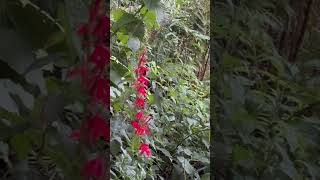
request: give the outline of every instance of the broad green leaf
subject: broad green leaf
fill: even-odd
[[[194,167],[190,164],[188,160],[181,156],[177,157],[177,158],[182,165],[182,166],[186,172],[190,175],[192,175],[196,172],[195,171]]]
[[[157,28],[159,27],[159,25],[157,21],[156,12],[153,10],[149,10],[144,16],[144,20],[143,18],[144,23],[148,29]]]
[[[120,40],[123,45],[127,44],[128,38],[129,40],[129,35],[126,35],[121,32],[117,32],[118,39]]]
[[[29,138],[23,133],[22,134],[18,134],[13,137],[10,139],[10,143],[13,149],[17,154],[18,159],[22,160],[27,158],[28,154],[30,151],[32,146],[31,146]]]
[[[118,19],[120,19],[122,15],[126,13],[124,10],[120,9],[114,9],[116,10],[111,10],[111,18],[116,22],[120,20]]]

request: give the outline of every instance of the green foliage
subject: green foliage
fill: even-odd
[[[80,163],[79,154],[74,143],[68,136],[72,129],[79,126],[84,98],[83,93],[79,91],[80,83],[76,81],[68,82],[65,74],[81,55],[79,48],[80,42],[75,35],[75,25],[83,21],[82,17],[76,15],[70,7],[70,2],[66,3],[59,1],[22,1],[14,0],[12,1],[1,1],[0,24],[0,37],[4,43],[0,44],[0,62],[1,66],[0,77],[0,153],[0,160],[1,166],[0,179],[80,179],[76,166],[72,162]],[[73,4],[72,8],[79,8],[75,11],[81,14],[86,14],[88,8],[78,1],[79,4]],[[42,159],[46,159],[46,163],[42,163]]]

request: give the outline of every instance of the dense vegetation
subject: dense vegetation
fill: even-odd
[[[110,161],[104,157],[110,169],[111,179],[208,179],[209,175],[209,50],[209,2],[204,0],[199,1],[183,0],[163,0],[111,1],[111,12],[107,12],[111,17],[111,65],[110,69],[111,87],[111,134],[110,145],[100,142],[94,148],[83,149],[80,143],[69,138],[72,130],[78,129],[86,115],[86,108],[89,96],[83,89],[79,79],[69,80],[67,75],[71,68],[81,63],[83,55],[87,53],[81,47],[87,44],[76,34],[78,26],[87,21],[91,0],[9,0],[0,0],[0,100],[0,179],[54,179],[80,180],[83,174],[82,165],[88,157],[95,157],[95,149],[106,150],[110,149]],[[131,108],[133,91],[129,83],[133,81],[133,73],[139,54],[144,47],[147,51],[149,72],[147,76],[151,84],[147,98],[148,109],[153,118],[150,124],[151,137],[147,139],[151,149],[151,157],[147,158],[140,155],[137,150],[138,144],[130,124],[132,112]]]
[[[112,1],[111,10],[112,29],[111,31],[112,53],[111,78],[113,84],[111,88],[112,122],[111,148],[112,162],[111,172],[114,179],[200,179],[209,179],[209,95],[208,60],[209,6],[200,6],[203,2],[208,5],[209,1],[177,1],[173,0],[159,1],[120,1]],[[149,110],[153,117],[150,126],[152,136],[148,139],[151,149],[152,156],[148,158],[140,156],[137,152],[138,143],[130,124],[132,111],[131,105],[133,100],[131,95],[133,91],[129,85],[133,80],[133,70],[136,66],[137,54],[143,47],[147,49],[149,73],[147,75],[151,85],[148,97]]]
[[[276,0],[257,1],[251,0],[238,0],[222,1],[218,0],[214,2],[211,17],[213,24],[212,40],[214,69],[211,75],[213,82],[212,88],[214,115],[212,120],[213,136],[213,162],[212,166],[216,179],[288,179],[296,180],[301,179],[320,179],[319,153],[320,91],[320,63],[319,44],[320,40],[319,25],[319,1],[307,0],[300,1]]]

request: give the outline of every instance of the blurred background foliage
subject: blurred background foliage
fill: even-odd
[[[111,109],[112,113],[111,126],[111,158],[112,164],[111,171],[113,179],[209,179],[209,65],[209,1],[203,0],[199,1],[183,0],[145,0],[125,1],[111,1],[111,18],[112,22],[111,39],[111,78],[112,82],[111,93]],[[149,72],[147,76],[150,80],[151,87],[148,96],[149,113],[154,117],[150,124],[151,136],[146,140],[150,143],[152,157],[148,159],[138,155],[138,142],[133,136],[133,130],[130,124],[132,116],[132,96],[134,92],[129,85],[133,80],[133,70],[137,62],[139,47],[147,49]]]
[[[213,12],[211,16],[213,23],[213,37],[211,44],[214,56],[213,60],[214,66],[211,76],[213,85],[211,91],[213,96],[212,110],[215,109],[212,121],[213,126],[213,161],[212,168],[215,179],[287,179],[295,180],[310,179],[314,180],[320,178],[319,140],[320,106],[320,59],[319,48],[320,38],[319,19],[320,5],[319,1],[309,0],[294,1],[286,0],[270,0],[264,1],[242,0],[230,0],[226,1],[216,0],[213,5]]]
[[[31,179],[48,180],[73,179],[77,180],[81,179],[79,170],[82,162],[81,156],[76,142],[68,137],[72,129],[79,128],[83,113],[83,108],[88,98],[81,88],[79,80],[69,81],[66,77],[67,71],[74,65],[78,63],[82,54],[80,41],[75,32],[79,23],[86,22],[89,2],[80,0],[67,1],[59,0],[48,0],[44,1],[36,0],[0,0],[0,78],[0,179],[16,179],[27,180]]]

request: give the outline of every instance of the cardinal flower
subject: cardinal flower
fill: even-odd
[[[140,75],[137,80],[139,82],[147,86],[148,86],[149,82],[147,78],[145,76],[141,75]]]
[[[139,147],[140,154],[144,154],[148,157],[150,157],[150,151],[148,145],[144,143],[143,143],[141,144],[140,145],[140,149]]]
[[[89,13],[89,19],[90,17],[89,21],[93,21],[96,17],[97,19],[100,4],[102,3],[102,0],[95,0],[95,1],[92,6]]]
[[[139,62],[138,67],[144,66],[146,62],[146,58],[145,53],[146,55],[146,51],[145,48],[139,58]]]
[[[139,94],[144,97],[146,96],[146,90],[144,86],[138,86],[137,89],[138,94]]]
[[[90,160],[86,162],[82,168],[83,174],[85,175],[86,179],[87,180],[92,180],[93,178],[96,180],[104,180],[105,178],[105,173],[106,173],[105,169],[105,164],[104,160],[103,155],[100,154],[95,157],[95,158]]]
[[[102,137],[104,141],[109,141],[110,137],[110,131],[109,127],[103,118],[99,115],[95,115],[95,116],[89,118],[82,122],[82,126],[80,130],[74,130],[69,136],[70,138],[74,140],[78,140],[80,139],[82,134],[86,136],[83,137],[87,138],[85,140],[87,144],[91,144],[95,142]]]
[[[136,75],[145,75],[147,71],[148,73],[149,69],[148,68],[144,66],[141,66],[136,69],[135,70]]]
[[[104,141],[109,141],[110,137],[110,131],[109,127],[104,119],[99,115],[95,115],[95,116],[89,118],[82,122],[82,125],[80,130],[77,130],[73,131],[69,137],[75,140],[79,140],[81,135],[82,134],[83,134],[85,138],[85,142],[90,145],[95,142],[102,137]]]
[[[110,94],[109,84],[109,80],[105,78],[100,76],[101,75],[98,75],[93,78],[92,79],[93,85],[90,90],[90,93],[92,98],[92,102],[99,101],[107,105],[109,104]]]
[[[76,34],[79,36],[81,36],[87,33],[88,31],[88,27],[86,23],[84,23],[80,25],[79,26],[77,29]]]
[[[150,134],[150,130],[149,130],[147,125],[143,125],[142,127],[141,125],[136,128],[135,129],[135,134],[142,136],[149,135]]]
[[[106,141],[108,141],[110,136],[110,131],[108,126],[107,125],[106,121],[99,115],[96,115],[92,117],[87,120],[89,126],[88,131],[89,129],[89,137],[94,141],[100,138],[101,136]]]
[[[99,40],[100,39],[104,39],[104,38],[109,31],[110,27],[110,19],[108,17],[104,16],[105,17],[100,18],[96,26],[93,31],[93,35]]]
[[[139,107],[143,107],[145,104],[145,100],[142,98],[138,97],[138,99],[137,97],[134,103],[135,105]]]
[[[108,62],[109,62],[110,57],[110,53],[108,49],[105,47],[101,45],[98,45],[93,51],[91,55],[91,61],[96,65],[95,69],[98,69],[103,70]]]
[[[143,112],[141,111],[139,111],[137,112],[135,117],[137,118],[135,119],[142,120],[143,118]]]
[[[135,120],[131,122],[132,125],[135,129],[135,134],[143,136],[145,135],[149,135],[150,134],[150,130],[149,130],[147,125],[143,125],[139,124],[140,123],[136,120]]]

